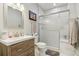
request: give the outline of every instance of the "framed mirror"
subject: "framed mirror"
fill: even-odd
[[[23,29],[24,27],[24,23],[22,11],[15,9],[10,6],[6,5],[4,5],[4,12],[3,10],[4,14],[4,26],[5,28],[14,29],[20,29],[18,28]]]

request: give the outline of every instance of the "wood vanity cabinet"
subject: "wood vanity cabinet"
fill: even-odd
[[[2,56],[34,56],[35,52],[34,54],[34,39],[30,39],[30,40],[23,41],[9,46],[3,45],[5,44],[0,44],[2,52]]]
[[[2,51],[1,50],[2,50],[1,46],[2,47],[0,44],[0,56],[2,55]]]

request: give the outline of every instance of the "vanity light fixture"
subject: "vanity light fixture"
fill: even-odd
[[[22,4],[18,3],[16,5],[19,10],[23,11],[24,10],[24,6]]]
[[[25,10],[24,9],[24,6],[22,4],[18,3],[8,3],[7,5],[12,7],[13,9],[17,9],[21,11]]]
[[[17,9],[16,3],[7,3],[7,5],[13,8],[13,9]]]

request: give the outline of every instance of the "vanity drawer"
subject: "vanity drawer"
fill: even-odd
[[[25,52],[30,49],[30,48],[34,46],[34,40],[33,39],[29,39],[31,40],[24,41],[17,44],[11,46],[11,55],[19,55]]]
[[[21,54],[20,56],[34,56],[34,47],[31,47],[29,50]]]
[[[12,50],[13,49],[17,48],[17,46],[20,46],[30,44],[28,43],[34,44],[34,39],[30,39],[30,40],[23,41],[15,44],[13,45],[11,45]]]

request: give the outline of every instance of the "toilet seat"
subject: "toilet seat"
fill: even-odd
[[[41,56],[45,55],[46,47],[46,43],[42,42],[38,42],[36,43],[38,54],[40,56]]]
[[[38,40],[38,36],[36,32],[33,36],[35,37],[35,48],[36,46],[35,51],[36,51],[35,55],[41,56],[40,55],[42,56],[45,55],[46,47],[46,43],[42,42],[39,42]]]
[[[39,47],[37,48],[45,48],[46,47],[46,43],[42,42],[38,42],[35,44]]]

